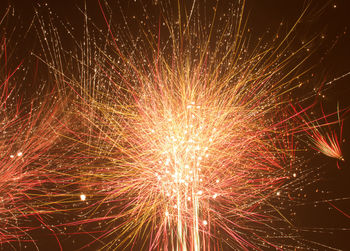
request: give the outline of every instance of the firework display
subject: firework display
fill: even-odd
[[[283,37],[276,39],[272,45],[263,44],[253,47],[248,43],[242,6],[235,7],[234,18],[216,23],[215,11],[208,24],[197,25],[201,14],[195,3],[187,10],[180,4],[173,13],[171,3],[164,3],[160,7],[164,15],[158,25],[150,28],[141,26],[144,35],[134,35],[131,31],[124,33],[115,32],[113,26],[109,21],[108,3],[98,3],[107,26],[107,35],[101,44],[88,33],[92,28],[86,23],[86,46],[78,63],[81,77],[69,77],[68,83],[77,94],[76,109],[82,125],[75,133],[81,157],[78,170],[80,201],[91,201],[84,214],[86,218],[66,225],[101,223],[105,226],[101,234],[94,235],[97,241],[104,241],[102,248],[110,249],[173,250],[233,250],[246,249],[326,247],[306,240],[298,232],[301,228],[290,221],[289,209],[305,202],[300,198],[294,198],[295,191],[313,183],[312,178],[319,169],[304,168],[305,158],[302,153],[313,147],[328,156],[343,160],[339,144],[340,139],[333,133],[324,132],[299,118],[314,107],[298,112],[294,107],[315,99],[312,91],[295,99],[294,90],[300,88],[300,81],[307,72],[302,70],[303,63],[307,60],[312,41],[303,44],[297,48],[291,48],[291,34],[295,26]],[[330,124],[317,119],[321,127]]]
[[[23,247],[44,250],[53,245],[62,250],[298,250],[343,250],[345,246],[323,240],[323,236],[335,233],[342,235],[349,234],[349,190],[344,188],[337,194],[326,184],[332,173],[349,177],[344,135],[348,135],[346,124],[349,108],[338,99],[328,107],[326,95],[333,91],[338,82],[349,78],[349,68],[329,80],[320,80],[324,75],[315,77],[315,61],[319,60],[317,52],[325,38],[323,33],[307,35],[305,21],[322,15],[309,4],[304,6],[290,24],[280,23],[274,30],[269,28],[264,36],[255,34],[246,10],[254,1],[233,1],[229,3],[190,1],[130,1],[126,3],[96,0],[94,7],[99,16],[96,20],[90,18],[89,3],[78,9],[82,26],[64,20],[51,10],[50,4],[36,4],[29,30],[35,31],[35,45],[31,50],[31,60],[8,67],[7,42],[5,34],[2,39],[0,58],[2,62],[0,96],[1,141],[0,192],[0,242],[5,248],[20,249],[23,242],[32,243]],[[43,85],[30,92],[21,104],[20,88],[12,84],[22,78],[13,78],[19,70],[26,75],[23,80],[28,81],[29,64],[35,65],[34,81]],[[325,219],[331,211],[342,225],[330,224],[323,220],[313,223],[304,217],[326,207]],[[54,244],[43,241],[48,236],[53,239]],[[301,29],[304,33],[302,40],[298,35]],[[337,8],[329,3],[324,8]],[[335,47],[341,38],[330,44]],[[326,56],[331,54],[327,48]]]

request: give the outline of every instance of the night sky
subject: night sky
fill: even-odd
[[[289,50],[295,50],[308,41],[314,39],[310,46],[310,55],[302,69],[310,69],[302,80],[320,89],[319,97],[311,98],[311,102],[316,99],[321,102],[325,114],[337,112],[337,103],[344,111],[350,108],[350,75],[336,79],[350,72],[350,0],[316,0],[312,1],[294,0],[246,0],[245,13],[250,44],[256,43],[260,38],[268,43],[278,34],[282,36],[287,34],[305,8],[309,6],[304,17],[293,32]],[[11,54],[9,67],[23,61],[23,67],[14,78],[16,82],[16,94],[23,99],[23,107],[29,106],[31,100],[47,94],[47,90],[55,89],[56,84],[52,72],[40,58],[46,58],[42,42],[44,37],[41,29],[44,21],[46,29],[56,28],[61,41],[61,46],[66,51],[72,51],[72,55],[78,51],[74,48],[87,40],[84,31],[84,10],[86,5],[87,14],[90,19],[87,21],[107,33],[107,26],[97,0],[76,0],[54,0],[50,1],[20,0],[2,0],[0,6],[0,18],[10,5],[10,14],[1,28],[5,37],[10,37],[7,47]],[[307,168],[313,167],[318,170],[319,176],[315,177],[316,182],[303,182],[302,191],[290,191],[290,195],[304,197],[304,203],[285,209],[292,211],[290,218],[302,238],[332,247],[336,250],[350,250],[350,113],[344,112],[343,138],[341,146],[345,162],[340,161],[337,169],[337,161],[311,150],[305,156]],[[52,231],[30,216],[20,220],[22,226],[28,226],[36,228],[29,233],[35,244],[28,242],[2,244],[1,250],[47,250],[60,250],[60,245],[65,250],[76,250],[84,246],[83,250],[97,250],[103,247],[102,242],[97,241],[93,242],[95,238],[102,234],[105,226],[112,226],[104,221],[96,222],[82,226],[68,226],[64,224],[92,218],[79,209],[100,200],[99,195],[95,193],[85,202],[79,200],[79,194],[74,191],[79,185],[68,185],[59,182],[54,185],[47,185],[46,189],[67,194],[57,206],[59,211],[43,216],[43,220]],[[114,33],[127,31],[131,34],[139,34],[137,20],[142,18],[144,14],[139,0],[107,0],[111,9],[105,11],[112,15],[111,22],[115,26]],[[150,27],[157,26],[161,16],[158,6],[162,0],[143,0],[150,15]],[[218,5],[216,19],[231,14],[228,10],[234,1],[221,0]],[[216,4],[215,0],[198,1],[203,11],[211,12]],[[140,250],[142,241],[138,240],[133,250]],[[74,40],[68,35],[67,30],[73,30]],[[233,250],[226,245],[221,245],[222,250]],[[192,4],[181,1],[189,10]],[[131,22],[125,25],[122,14]],[[98,32],[90,36],[98,40]],[[327,201],[342,211],[335,210]],[[320,246],[318,250],[331,250]],[[60,87],[69,91],[70,86]],[[335,84],[326,85],[335,79]],[[67,157],[62,165],[70,161]],[[103,204],[104,210],[108,210],[108,206]],[[62,160],[68,155],[62,153]],[[74,199],[70,199],[69,194],[73,194]],[[52,202],[55,196],[47,199]],[[282,250],[291,250],[289,246]],[[110,235],[107,240],[114,239]],[[46,37],[51,39],[48,32]],[[52,151],[60,152],[56,148]],[[92,242],[92,246],[85,246]],[[129,246],[124,250],[130,250]],[[306,178],[311,181],[312,177]],[[302,89],[300,95],[304,94]],[[51,233],[55,232],[56,237]],[[60,154],[55,152],[55,156]]]

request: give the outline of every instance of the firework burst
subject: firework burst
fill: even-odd
[[[1,39],[1,45],[0,58],[1,62],[0,107],[0,140],[1,144],[0,169],[0,243],[3,247],[16,249],[21,243],[30,242],[35,244],[29,233],[30,230],[39,228],[40,223],[44,224],[42,215],[53,211],[42,198],[45,193],[45,184],[53,181],[48,166],[53,157],[48,152],[57,140],[62,127],[58,121],[61,104],[49,100],[55,92],[52,92],[42,99],[41,97],[29,101],[24,101],[18,97],[18,91],[20,84],[14,84],[22,77],[17,77],[19,71],[23,73],[25,68],[22,62],[11,69],[10,59],[14,58],[13,54],[8,52],[8,38],[4,35]],[[9,12],[9,8],[0,24],[6,19]]]
[[[330,114],[326,115],[322,109],[322,117],[312,120],[305,113],[307,109],[301,110],[299,113],[293,106],[293,111],[298,115],[296,118],[301,120],[305,128],[301,130],[303,130],[307,135],[313,146],[312,148],[322,153],[327,156],[344,162],[345,160],[343,156],[342,151],[340,146],[342,139],[343,125],[343,121],[340,116],[339,107],[338,108],[338,112],[335,114]],[[337,120],[332,122],[329,121],[330,117],[336,115],[337,115]],[[340,133],[336,133],[338,132],[331,127],[338,126],[340,130]],[[337,164],[338,168],[340,168],[338,162]],[[344,116],[346,112],[345,110],[343,116]]]
[[[340,146],[340,144],[342,137],[343,124],[340,120],[339,116],[338,115],[338,120],[340,128],[340,135],[337,134],[336,131],[329,129],[329,131],[324,133],[321,133],[319,128],[317,126],[313,126],[311,129],[312,134],[309,134],[316,148],[321,152],[327,156],[337,159],[341,161],[345,161],[344,160]],[[327,119],[324,114],[324,118],[326,122],[325,124],[328,125]]]
[[[116,35],[105,11],[110,6],[99,4],[108,27],[108,35],[100,33],[106,43],[102,45],[92,36],[86,23],[86,47],[72,60],[77,60],[79,76],[75,76],[55,60],[62,57],[56,54],[61,48],[55,44],[46,37],[44,46],[49,48],[45,61],[57,72],[57,79],[63,79],[75,93],[76,120],[70,138],[76,148],[75,162],[65,170],[80,187],[73,193],[77,198],[89,204],[83,214],[87,219],[62,225],[79,225],[83,223],[102,222],[107,231],[97,236],[91,232],[98,242],[108,240],[103,247],[111,249],[128,248],[155,250],[219,250],[227,248],[233,249],[304,248],[318,243],[307,242],[297,233],[298,229],[286,215],[283,203],[300,203],[299,199],[293,197],[288,191],[310,183],[308,179],[315,171],[302,170],[305,149],[301,134],[308,134],[315,140],[317,148],[340,159],[341,153],[338,142],[332,133],[326,141],[316,127],[294,118],[301,116],[299,111],[290,112],[292,108],[314,97],[309,93],[297,99],[293,95],[307,71],[302,66],[307,60],[313,39],[293,50],[291,36],[299,19],[286,36],[276,35],[271,46],[259,42],[253,47],[249,42],[242,7],[236,8],[232,19],[218,21],[216,17],[216,6],[208,24],[200,24],[201,12],[194,1],[188,10],[179,3],[177,16],[169,10],[173,8],[164,3],[160,5],[161,13],[166,13],[159,19],[157,27],[140,27],[144,35],[135,37],[130,33]]]

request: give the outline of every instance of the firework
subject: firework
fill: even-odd
[[[339,118],[340,132],[341,130],[339,137],[335,131],[331,130],[330,131],[323,134],[321,133],[319,129],[315,125],[312,129],[312,133],[311,138],[312,139],[315,146],[318,150],[327,156],[343,161],[345,161],[344,160],[340,146],[340,142],[342,137],[342,132],[343,126],[342,121],[341,123]],[[323,118],[326,120],[326,125],[330,124],[327,121],[326,117]]]
[[[17,114],[3,119],[1,130],[3,134],[1,138],[2,143],[1,186],[1,208],[0,212],[1,216],[1,243],[11,241],[15,241],[18,237],[26,235],[25,231],[35,227],[25,227],[21,228],[17,226],[19,218],[23,217],[27,218],[31,215],[35,215],[45,211],[45,206],[40,208],[34,208],[37,202],[34,198],[37,190],[41,192],[41,186],[48,181],[47,176],[44,171],[46,167],[45,153],[51,146],[56,137],[48,128],[51,122],[49,116],[46,124],[39,120],[41,110],[34,114],[31,112],[27,115]]]
[[[74,143],[75,162],[65,167],[65,171],[79,188],[73,192],[75,198],[89,205],[83,211],[84,220],[63,224],[64,226],[98,222],[103,225],[102,235],[89,231],[97,241],[104,241],[106,249],[131,248],[143,250],[210,250],[231,249],[304,248],[309,246],[326,247],[316,243],[307,242],[297,233],[298,229],[287,216],[285,204],[301,205],[301,200],[291,192],[313,182],[308,180],[319,169],[302,169],[306,159],[302,154],[307,148],[300,135],[308,134],[315,139],[316,148],[340,160],[341,152],[334,133],[325,139],[315,126],[297,119],[301,113],[291,109],[313,96],[309,93],[297,100],[292,94],[300,85],[299,79],[307,72],[302,66],[307,59],[312,40],[297,49],[291,48],[291,36],[295,26],[283,37],[275,39],[271,46],[262,43],[252,46],[248,42],[242,6],[234,10],[234,18],[218,22],[214,13],[209,23],[200,24],[200,14],[194,1],[188,12],[180,4],[177,8],[179,14],[175,16],[167,4],[161,5],[162,20],[156,28],[142,27],[143,36],[134,37],[132,33],[115,34],[105,11],[106,5],[99,5],[107,24],[107,34],[98,32],[106,43],[101,45],[90,34],[87,22],[85,46],[75,59],[79,62],[77,76],[61,65],[61,55],[55,55],[61,48],[53,42],[57,37],[45,39],[44,46],[49,48],[45,60],[57,73],[57,79],[63,79],[76,94],[74,115],[78,117],[68,138]]]
[[[329,122],[329,117],[336,114],[328,114],[327,117],[322,109],[322,117],[312,120],[305,113],[307,109],[305,109],[299,112],[293,107],[294,112],[298,115],[298,119],[302,121],[306,128],[302,130],[304,130],[308,136],[312,143],[314,149],[320,152],[329,157],[334,158],[340,161],[345,161],[341,150],[340,144],[342,140],[343,122],[340,118],[339,107],[338,108],[337,116],[337,120],[333,122]],[[330,127],[335,125],[340,127],[340,131],[339,135],[335,130]],[[338,169],[340,165],[337,163]]]
[[[40,201],[45,193],[45,184],[53,181],[53,176],[51,177],[49,169],[49,163],[54,159],[53,155],[47,154],[57,140],[62,127],[58,120],[60,118],[59,113],[61,106],[50,100],[54,92],[49,93],[46,97],[33,99],[23,105],[23,100],[17,96],[20,85],[15,83],[21,78],[17,76],[19,71],[23,72],[23,61],[14,67],[9,64],[9,55],[13,54],[8,53],[8,40],[5,35],[1,37],[1,48],[0,57],[1,63],[0,106],[1,138],[0,136],[1,148],[0,183],[0,244],[7,248],[11,247],[14,249],[23,242],[30,242],[35,244],[33,240],[30,236],[29,231],[39,228],[40,223],[45,224],[41,215],[45,214],[52,211],[46,202]],[[35,224],[35,219],[40,220]],[[21,242],[16,245],[15,242]],[[9,8],[5,15],[9,12]],[[1,22],[6,19],[4,17]]]

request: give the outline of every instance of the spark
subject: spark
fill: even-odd
[[[81,194],[80,196],[80,200],[83,201],[87,200],[86,199],[86,195],[85,194]]]

